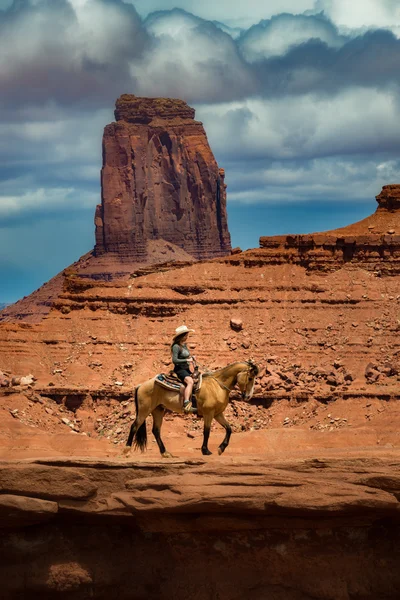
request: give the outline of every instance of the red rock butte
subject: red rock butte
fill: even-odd
[[[195,111],[182,100],[161,98],[141,98],[126,94],[117,99],[115,114],[116,122],[105,127],[103,139],[103,164],[101,176],[102,190],[102,203],[97,207],[95,219],[96,231],[95,256],[100,257],[107,253],[115,254],[121,262],[139,262],[148,260],[148,241],[163,240],[182,249],[196,259],[208,259],[229,254],[231,249],[230,237],[227,225],[225,171],[219,168],[211,150],[202,124],[194,120]]]

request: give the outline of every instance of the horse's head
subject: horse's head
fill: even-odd
[[[242,395],[242,399],[248,400],[252,397],[254,390],[255,379],[259,372],[258,366],[250,359],[247,363],[247,367],[237,375],[237,383],[241,391]]]

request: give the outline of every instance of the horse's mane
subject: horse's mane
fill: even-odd
[[[236,361],[232,363],[230,363],[224,367],[213,371],[207,371],[203,373],[202,374],[203,377],[212,376],[219,374],[223,371],[234,365],[241,364],[250,364],[249,361],[244,360],[242,361]]]

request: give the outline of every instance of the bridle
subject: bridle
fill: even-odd
[[[246,390],[249,378],[249,376],[250,372],[255,365],[251,360],[249,361],[244,361],[248,364],[248,368],[246,371],[246,377],[245,388]],[[233,388],[232,389],[226,386],[215,377],[212,375],[208,375],[208,377],[216,381],[220,386],[222,388],[229,392],[231,392]],[[242,396],[244,399],[244,393],[243,391]]]

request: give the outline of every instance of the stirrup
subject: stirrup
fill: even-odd
[[[190,400],[183,403],[183,409],[184,413],[189,414],[197,414],[197,408],[194,408],[191,401]]]

